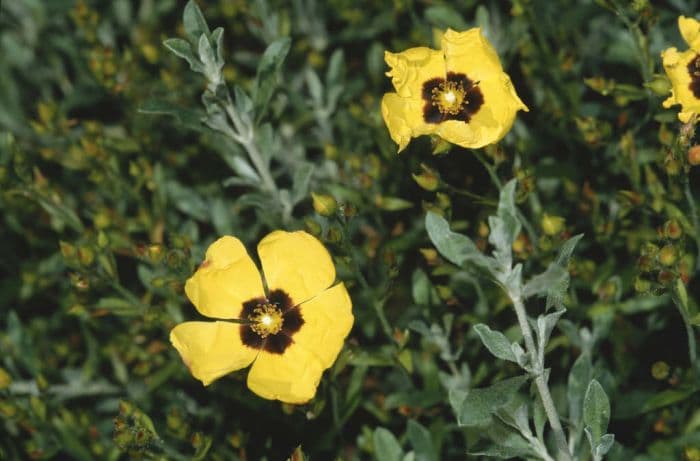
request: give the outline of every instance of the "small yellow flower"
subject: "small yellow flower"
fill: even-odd
[[[179,324],[170,332],[170,340],[193,375],[206,386],[219,377],[252,364],[247,379],[247,386],[260,397],[298,404],[306,402],[314,396],[323,371],[333,364],[353,324],[351,301],[343,282],[332,286],[336,275],[332,259],[323,245],[314,237],[302,231],[292,232],[274,231],[264,238],[257,247],[266,284],[265,291],[259,271],[240,241],[233,236],[223,236],[209,247],[204,261],[185,285],[185,292],[201,315],[221,319],[236,319],[245,323],[220,321],[208,322],[192,321]]]
[[[682,108],[678,115],[679,120],[685,123],[689,122],[692,116],[700,113],[700,23],[696,19],[679,16],[678,21],[680,32],[690,49],[680,52],[674,47],[668,48],[661,53],[664,69],[672,84],[671,95],[662,103],[666,109],[675,104],[680,104]]]
[[[397,92],[384,94],[381,105],[382,115],[392,138],[399,146],[399,153],[407,146],[411,138],[427,134],[435,134],[449,142],[467,148],[476,148],[497,142],[510,130],[518,110],[528,110],[516,93],[509,77],[502,69],[500,61],[493,47],[481,33],[479,27],[463,32],[448,29],[442,37],[440,50],[423,47],[412,48],[399,53],[385,52],[385,60],[391,69],[387,74]]]

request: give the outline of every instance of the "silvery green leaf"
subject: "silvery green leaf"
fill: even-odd
[[[206,21],[198,5],[194,0],[189,0],[185,7],[183,15],[183,22],[186,34],[192,43],[196,43],[204,33],[208,38],[211,33]]]
[[[592,365],[590,355],[583,353],[577,359],[574,363],[568,376],[567,393],[567,398],[569,406],[569,418],[574,426],[578,426],[581,421],[581,414],[584,396],[588,385],[592,378]]]
[[[492,420],[492,414],[500,408],[509,403],[516,394],[519,388],[527,381],[528,377],[523,375],[498,382],[489,387],[483,388],[472,389],[461,402],[450,399],[456,414],[459,426],[483,426],[489,424]],[[460,404],[455,407],[455,403]],[[449,396],[452,397],[452,391]]]
[[[547,421],[546,413],[543,405],[540,399],[536,398],[533,402],[533,418],[536,436],[537,436],[538,440],[543,441],[544,439],[544,428]]]
[[[506,184],[500,192],[498,208],[496,216],[489,217],[489,225],[490,229],[489,238],[489,242],[495,247],[494,254],[495,258],[503,268],[509,268],[512,264],[512,244],[519,233],[521,228],[521,224],[517,217],[517,210],[515,206],[515,189],[518,182],[514,179]]]
[[[564,295],[568,287],[570,277],[568,271],[568,262],[578,241],[582,238],[583,234],[579,234],[564,242],[556,259],[548,267],[544,272],[531,278],[526,284],[523,290],[523,297],[526,298],[536,295],[541,296],[547,296],[547,309],[553,306],[557,307],[561,307]]]
[[[512,297],[521,297],[522,281],[522,264],[518,263],[511,269],[504,273],[498,273],[496,276],[497,280],[502,284],[507,293]]]
[[[291,40],[287,37],[276,40],[269,45],[263,54],[258,65],[255,82],[254,103],[255,111],[257,118],[256,122],[259,122],[265,111],[275,89],[278,84],[279,76],[282,65],[289,51],[291,44]]]
[[[203,72],[203,67],[201,63],[193,53],[190,43],[183,39],[177,38],[172,38],[164,41],[163,45],[167,48],[174,54],[188,62],[190,69],[196,72]]]
[[[292,203],[295,204],[308,196],[309,188],[309,184],[315,168],[314,165],[308,162],[302,162],[297,166],[295,167],[292,180],[292,191],[291,195]]]
[[[555,263],[566,271],[565,276],[558,283],[554,283],[547,292],[546,309],[548,310],[552,307],[559,308],[563,307],[563,302],[566,291],[568,289],[570,277],[568,273],[568,264],[574,249],[583,236],[583,234],[578,234],[564,242],[556,259]]]
[[[507,361],[518,362],[512,350],[510,341],[499,331],[491,330],[486,324],[478,324],[474,326],[474,330],[476,331],[485,347],[496,357]]]
[[[498,458],[503,459],[523,459],[524,456],[532,455],[532,450],[528,447],[512,447],[495,444],[490,444],[483,448],[477,448],[468,452],[469,455],[474,456],[481,456]]]
[[[553,329],[559,319],[567,310],[563,309],[546,315],[540,315],[537,319],[537,330],[538,346],[540,351],[544,351],[546,345]]]
[[[261,180],[258,174],[246,159],[241,156],[236,155],[231,158],[229,164],[240,177],[253,181],[260,183]]]
[[[219,65],[210,44],[209,40],[205,34],[202,34],[199,39],[198,50],[199,58],[203,65],[204,69],[204,73],[207,79],[214,84],[217,85],[222,82],[221,71],[223,64]]]
[[[521,459],[528,459],[535,454],[529,443],[523,436],[518,429],[506,424],[497,422],[489,426],[485,434],[494,443],[481,443],[469,451],[469,454],[477,456],[487,456],[508,459],[516,458]]]
[[[221,69],[225,63],[223,56],[223,36],[224,28],[219,27],[214,30],[211,36],[211,41],[214,45],[215,43],[216,61],[217,64]]]
[[[528,356],[520,344],[516,342],[511,344],[511,349],[516,359],[516,363],[522,367],[525,368],[528,362],[529,358]]]
[[[594,379],[591,380],[585,395],[583,405],[583,419],[584,423],[589,430],[593,442],[592,446],[597,446],[601,438],[605,434],[610,418],[610,404],[607,395],[598,381]]]
[[[305,78],[307,86],[310,94],[315,106],[321,107],[323,104],[323,85],[321,81],[315,71],[311,69],[307,69],[305,73]]]
[[[495,261],[481,253],[471,239],[464,235],[450,231],[448,222],[442,217],[432,212],[427,212],[426,217],[425,225],[429,236],[436,248],[444,258],[457,265],[462,266],[466,263],[470,263],[487,270],[491,271],[495,266]]]
[[[330,87],[337,86],[335,87],[340,87],[345,73],[345,68],[344,53],[342,49],[338,48],[332,54],[327,68],[325,78],[326,84]]]
[[[374,452],[375,458],[379,461],[400,461],[404,454],[402,449],[396,437],[388,430],[382,427],[379,427],[374,430],[373,437]]]
[[[437,453],[433,443],[430,431],[415,420],[409,420],[407,424],[407,435],[410,443],[414,450],[416,461],[438,461]]]
[[[253,110],[253,102],[246,92],[239,86],[235,84],[234,89],[234,104],[239,115],[243,118],[247,117]]]
[[[606,434],[601,437],[600,441],[596,447],[594,456],[600,459],[607,454],[612,447],[615,439],[613,434]]]

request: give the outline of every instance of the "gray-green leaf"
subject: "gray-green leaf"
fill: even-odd
[[[164,40],[163,45],[171,51],[172,53],[188,62],[190,69],[196,72],[202,72],[203,68],[197,57],[193,53],[190,43],[183,39],[175,38]]]
[[[507,361],[518,362],[511,347],[511,343],[500,331],[491,330],[486,324],[478,324],[474,326],[474,330],[476,331],[485,347],[496,357]]]
[[[501,381],[491,386],[484,388],[472,389],[463,399],[453,398],[452,392],[450,396],[451,403],[456,414],[459,426],[483,426],[489,424],[492,419],[492,414],[505,405],[515,396],[518,390],[527,380],[527,376],[523,375]]]
[[[425,221],[426,229],[431,240],[442,256],[459,267],[468,262],[487,269],[495,265],[492,259],[483,255],[477,248],[473,241],[467,236],[457,233],[451,231],[448,223],[444,218],[432,212],[427,212]]]
[[[373,437],[374,452],[375,458],[379,461],[400,461],[403,455],[403,451],[395,436],[388,430],[382,427],[379,427],[374,430]]]
[[[407,432],[408,438],[414,450],[416,461],[437,461],[438,459],[432,440],[430,431],[419,423],[413,420],[409,420],[407,424]]]
[[[583,420],[585,425],[589,428],[594,446],[598,444],[607,429],[610,418],[610,404],[607,395],[598,381],[593,378],[590,382],[584,398],[583,409]]]
[[[211,33],[206,21],[198,5],[194,0],[190,0],[185,7],[183,15],[183,21],[186,34],[192,43],[197,43],[201,35],[205,33],[208,38]]]
[[[568,377],[567,394],[567,398],[569,405],[569,417],[573,426],[578,426],[581,420],[582,405],[587,386],[591,379],[592,371],[592,366],[591,359],[589,354],[584,353],[580,355],[574,363]]]
[[[517,210],[515,206],[515,190],[517,182],[514,178],[504,186],[500,193],[497,215],[489,217],[489,224],[490,228],[489,241],[495,247],[494,254],[495,258],[503,268],[510,268],[512,261],[512,244],[519,233],[521,228],[521,224],[517,217]]]
[[[261,58],[257,69],[254,102],[255,112],[257,116],[257,121],[259,122],[267,106],[278,83],[279,75],[282,65],[289,51],[291,44],[291,40],[287,37],[273,41],[266,49]]]

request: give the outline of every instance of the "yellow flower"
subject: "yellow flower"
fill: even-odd
[[[675,104],[680,104],[682,108],[678,115],[679,120],[685,123],[689,122],[692,116],[700,113],[700,23],[696,19],[679,16],[678,21],[680,32],[690,49],[680,52],[674,47],[668,48],[661,53],[664,69],[672,84],[671,95],[663,102],[663,106],[667,108]]]
[[[317,239],[303,231],[294,232],[274,231],[264,238],[257,247],[267,289],[263,285],[260,273],[240,241],[232,236],[223,236],[209,247],[204,261],[185,285],[185,292],[198,311],[205,316],[221,319],[238,319],[244,323],[221,321],[207,322],[195,321],[180,323],[170,332],[170,340],[193,375],[206,386],[219,377],[252,364],[247,379],[247,386],[260,397],[298,404],[306,402],[314,396],[323,371],[333,364],[353,324],[351,301],[343,282],[330,287],[336,278],[335,269],[329,253]]]
[[[397,92],[384,94],[381,105],[382,115],[392,138],[399,146],[399,153],[407,146],[411,138],[427,134],[435,134],[449,142],[468,148],[476,148],[497,142],[510,130],[518,110],[528,110],[516,93],[509,77],[503,70],[496,52],[477,27],[464,32],[457,32],[449,28],[441,38],[441,51],[423,47],[412,48],[400,53],[385,52],[385,60],[391,69],[387,74]]]

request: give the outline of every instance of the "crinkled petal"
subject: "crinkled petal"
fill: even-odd
[[[435,132],[436,125],[425,123],[423,117],[423,109],[425,102],[421,100],[415,100],[408,98],[402,98],[396,93],[386,93],[382,99],[381,107],[382,115],[391,137],[399,146],[398,152],[401,152],[408,144],[411,138]]]
[[[323,370],[322,365],[316,355],[298,344],[293,343],[281,354],[276,354],[265,351],[261,351],[252,366],[247,379],[247,385],[251,391],[263,398],[295,404],[307,403],[315,395]]]
[[[700,22],[693,18],[689,18],[681,15],[678,19],[678,24],[681,35],[690,48],[696,51],[700,51]]]
[[[269,291],[282,290],[290,296],[293,305],[297,305],[315,296],[330,286],[336,278],[335,268],[331,256],[320,241],[304,231],[288,232],[278,230],[267,235],[258,245],[258,252]]]
[[[463,73],[473,81],[480,81],[499,77],[503,72],[499,57],[491,44],[482,34],[480,28],[473,28],[463,32],[457,32],[449,28],[443,36],[441,45],[445,55],[446,67],[447,72]]]
[[[392,82],[398,94],[402,97],[420,100],[422,97],[423,84],[427,81],[434,78],[445,78],[445,62],[442,52],[425,47],[416,47],[397,53],[385,52],[385,60],[391,69],[385,74],[391,78]]]
[[[354,319],[352,312],[352,302],[343,283],[339,283],[299,306],[304,322],[301,329],[292,337],[295,342],[316,355],[325,369],[332,365],[343,346],[345,339],[352,327]]]
[[[681,104],[682,108],[679,114],[679,119],[685,123],[688,122],[693,115],[700,113],[700,100],[693,93],[691,89],[691,77],[688,68],[689,63],[696,57],[698,53],[692,50],[687,50],[683,52],[678,52],[677,48],[669,48],[661,53],[665,71],[672,85],[671,96],[663,102],[663,106],[667,108],[675,104]]]
[[[264,296],[264,290],[259,272],[240,240],[230,236],[224,236],[213,243],[207,250],[205,259],[193,276],[188,279],[185,285],[185,292],[190,300],[201,314],[210,317],[225,319],[235,318],[240,315],[243,302]]]
[[[240,336],[240,325],[222,321],[210,322],[200,322],[185,322],[176,326],[170,333],[170,341],[176,349],[194,377],[198,379],[206,386],[216,379],[231,372],[248,366],[258,354],[258,350],[250,348],[242,344]]]

